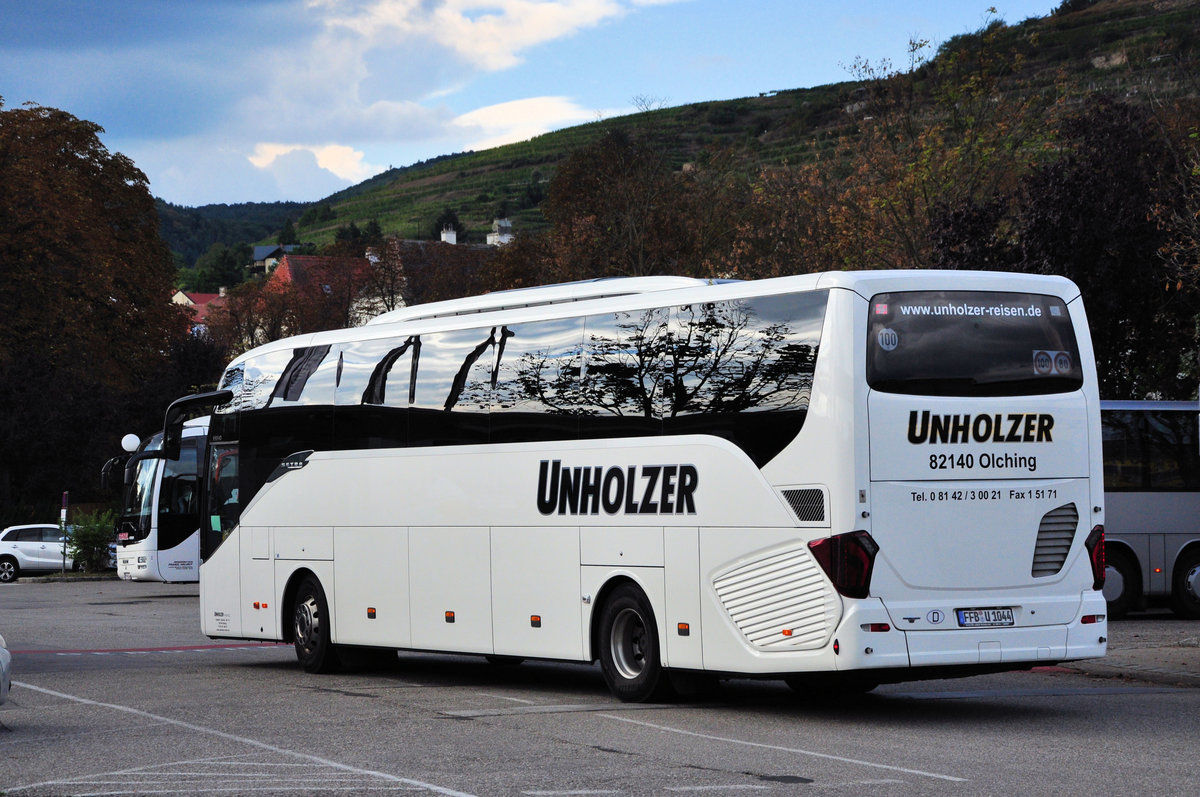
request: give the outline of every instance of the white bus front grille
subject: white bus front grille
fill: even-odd
[[[1033,577],[1043,577],[1057,574],[1064,565],[1076,532],[1079,518],[1077,509],[1074,502],[1051,510],[1043,516],[1038,532],[1031,572]]]
[[[804,546],[777,551],[751,562],[742,564],[716,577],[713,582],[716,594],[736,626],[753,646],[767,650],[803,650],[820,648],[827,642],[836,621],[839,604],[836,594]]]

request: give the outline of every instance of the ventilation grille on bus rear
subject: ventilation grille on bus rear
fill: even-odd
[[[1077,529],[1079,516],[1074,502],[1051,510],[1043,516],[1038,532],[1032,567],[1032,577],[1042,577],[1057,574],[1064,565]]]
[[[799,520],[803,522],[823,522],[825,518],[824,496],[822,490],[811,488],[805,489],[786,489],[781,492]]]
[[[742,564],[716,577],[713,582],[717,596],[736,626],[751,644],[761,649],[817,649],[826,644],[838,618],[839,603],[837,595],[804,545],[776,551],[750,562]]]

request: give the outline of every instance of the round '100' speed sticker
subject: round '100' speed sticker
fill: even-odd
[[[899,341],[898,333],[889,328],[883,328],[878,332],[877,339],[880,347],[885,351],[889,352],[894,350],[898,347]]]

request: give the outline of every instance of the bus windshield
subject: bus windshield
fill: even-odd
[[[1078,347],[1066,304],[1058,297],[1021,293],[970,291],[914,291],[878,294],[871,299],[868,314],[867,381],[872,389],[891,393],[942,396],[994,396],[1037,395],[1069,392],[1079,389],[1083,383]]]
[[[154,512],[154,491],[156,476],[161,465],[161,460],[149,459],[138,462],[134,482],[127,490],[122,515],[118,538],[122,542],[144,539],[149,533]]]

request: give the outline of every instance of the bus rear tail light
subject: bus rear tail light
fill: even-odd
[[[1100,590],[1104,587],[1106,572],[1105,544],[1104,529],[1103,525],[1097,525],[1092,530],[1085,543],[1091,565],[1094,580],[1093,589]]]
[[[856,531],[812,541],[808,544],[810,551],[841,595],[851,598],[867,598],[869,591],[874,559],[879,547],[866,531]]]

